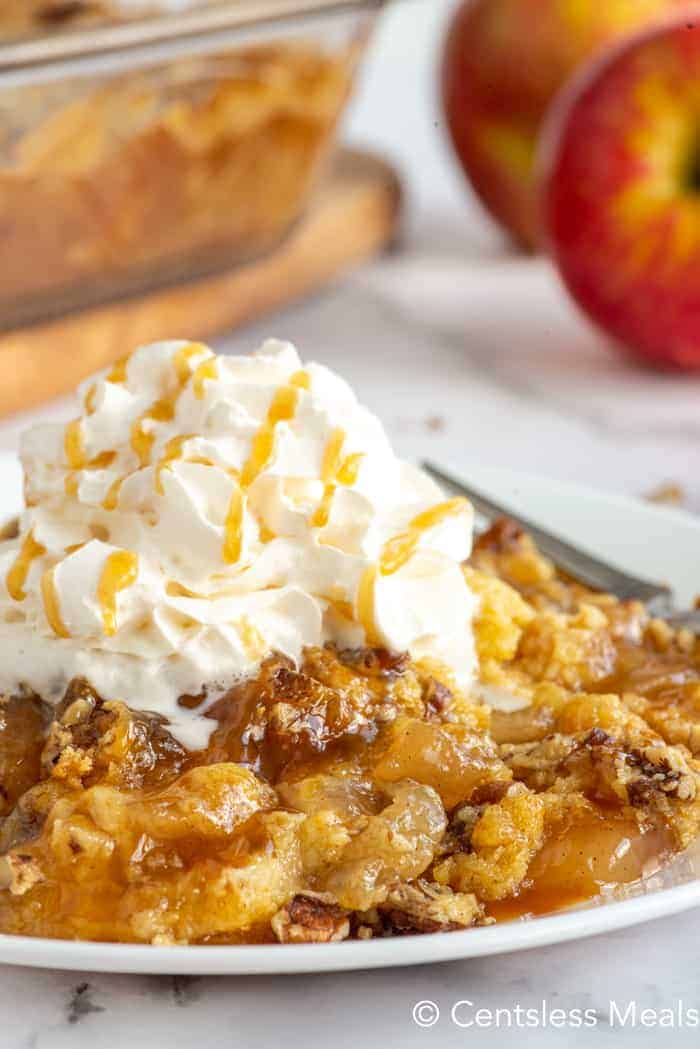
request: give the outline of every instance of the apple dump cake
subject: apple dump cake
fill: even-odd
[[[66,425],[36,426],[22,439],[26,508],[0,549],[0,930],[16,934],[162,944],[311,943],[460,929],[553,910],[632,882],[659,869],[697,836],[699,820],[700,654],[695,638],[648,617],[643,607],[591,592],[559,576],[526,536],[508,522],[497,523],[472,546],[472,511],[464,499],[445,500],[433,482],[396,458],[381,426],[340,378],[316,363],[304,367],[291,344],[269,341],[252,357],[218,357],[200,343],[166,342],[143,348],[81,388],[79,413]]]

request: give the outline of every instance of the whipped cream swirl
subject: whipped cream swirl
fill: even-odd
[[[85,676],[105,699],[120,699],[137,709],[160,712],[186,747],[204,747],[215,722],[202,716],[210,702],[276,650],[297,661],[304,647],[332,641],[343,647],[378,645],[442,661],[462,686],[473,678],[475,661],[471,624],[475,604],[459,566],[471,549],[472,511],[466,500],[446,500],[425,474],[397,460],[379,421],[359,404],[347,384],[321,364],[302,364],[292,344],[271,340],[250,357],[215,356],[205,345],[171,340],[142,348],[80,388],[80,414],[66,425],[39,425],[22,435],[26,504],[16,537],[0,543],[0,689],[28,686],[50,701],[59,698],[71,677]],[[203,703],[191,711],[177,701],[181,696],[204,695]]]

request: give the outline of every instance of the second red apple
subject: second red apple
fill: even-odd
[[[568,288],[588,315],[628,350],[653,364],[700,369],[700,5],[694,11],[633,36],[593,65],[553,115],[544,142],[544,206],[552,252]]]
[[[464,0],[454,17],[447,36],[442,67],[443,102],[454,146],[471,184],[489,211],[521,243],[533,248],[539,242],[540,224],[532,165],[541,122],[554,96],[581,62],[613,40],[680,6],[688,6],[688,0]]]

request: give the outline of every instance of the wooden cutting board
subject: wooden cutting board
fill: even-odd
[[[80,381],[140,345],[163,338],[205,339],[259,318],[273,310],[316,291],[344,272],[384,249],[395,235],[401,203],[400,183],[392,168],[377,156],[357,151],[341,150],[328,179],[319,192],[306,218],[278,250],[256,262],[208,277],[113,304],[93,308],[59,319],[0,334],[0,416],[28,408],[73,389]]]

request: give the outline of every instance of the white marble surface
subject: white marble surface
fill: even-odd
[[[403,0],[386,19],[348,123],[349,138],[385,149],[403,169],[408,185],[409,209],[400,251],[355,275],[318,299],[227,340],[221,346],[248,348],[266,333],[296,339],[303,353],[341,369],[384,419],[403,454],[467,463],[471,460],[573,479],[608,489],[641,494],[670,479],[684,485],[690,506],[700,510],[700,380],[657,375],[631,367],[577,316],[545,263],[515,260],[470,199],[449,156],[433,94],[435,53],[451,0]],[[0,967],[0,1046],[6,1049],[227,1047],[249,1049],[381,1046],[535,1045],[549,1047],[641,1047],[697,1045],[697,1028],[610,1027],[609,1002],[636,1002],[639,1009],[700,1005],[697,972],[700,911],[611,936],[502,958],[379,973],[273,978],[156,978],[61,974]],[[465,997],[484,1007],[512,1009],[517,1005],[596,1009],[595,1029],[459,1029],[449,1021],[450,1005]],[[434,999],[444,1014],[432,1030],[418,1029],[410,1018],[414,1001]],[[0,448],[12,448],[24,418],[0,426]],[[64,414],[66,404],[56,404],[44,414]]]
[[[538,1047],[547,1049],[685,1049],[697,1045],[698,1028],[641,1027],[640,1010],[698,1005],[697,944],[700,922],[687,917],[657,923],[591,941],[513,955],[410,969],[317,976],[274,977],[142,977],[4,970],[0,987],[0,1044],[5,1049],[261,1049],[413,1049],[419,1047],[454,1049],[463,1045]],[[573,1027],[460,1029],[451,1022],[451,1006],[462,999],[490,1009],[540,1008],[544,998],[549,1009],[594,1009],[597,1026],[578,1030]],[[443,1012],[435,1027],[421,1030],[412,1020],[413,1004],[431,998]],[[637,1003],[637,1027],[610,1026],[611,999],[624,1016],[630,1002]],[[456,1012],[460,1022],[469,1018],[466,1005]]]

